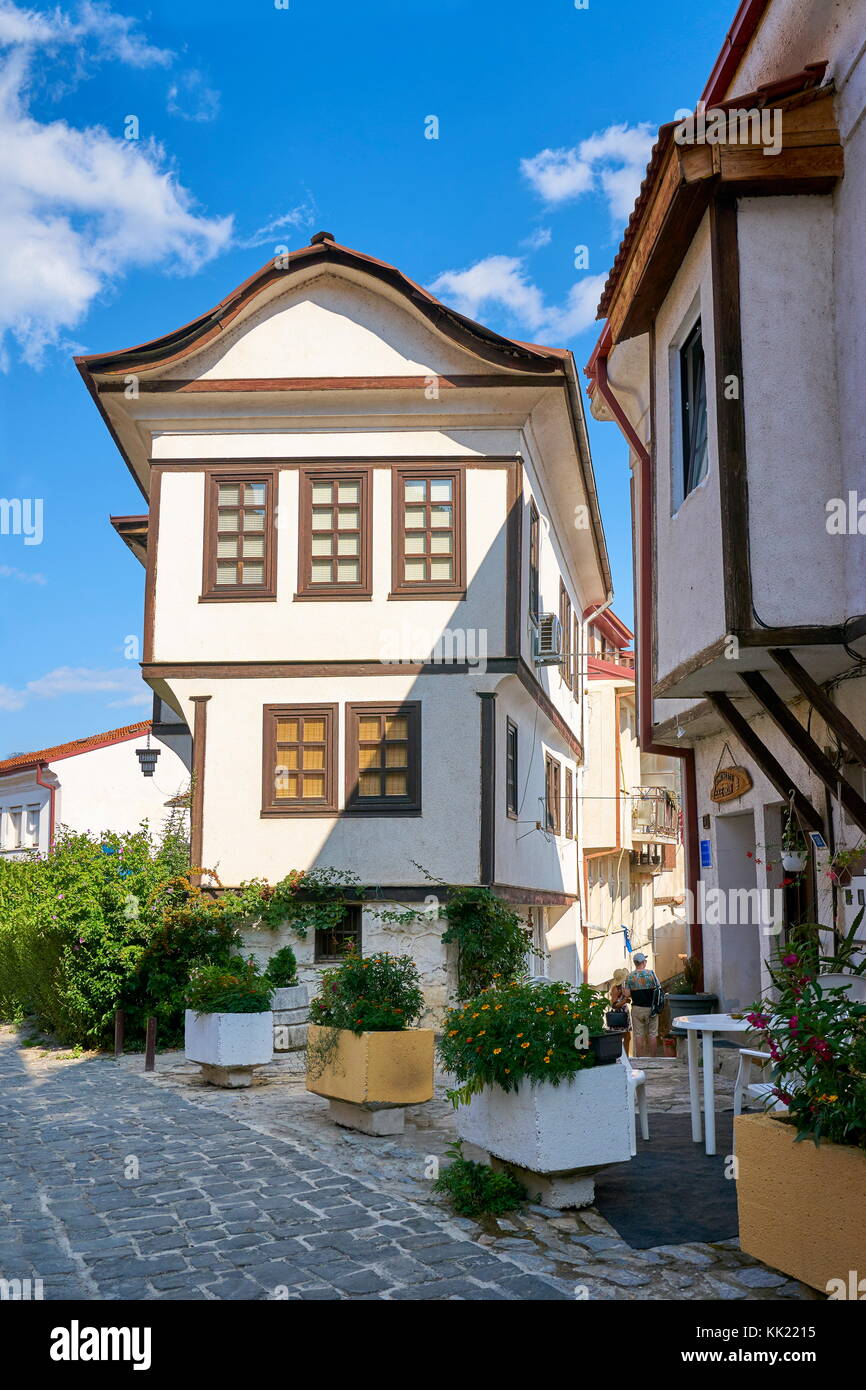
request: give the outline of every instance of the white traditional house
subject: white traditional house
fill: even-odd
[[[575,368],[570,352],[510,341],[450,310],[394,268],[317,234],[303,249],[270,263],[197,320],[141,347],[77,359],[80,371],[147,503],[148,513],[114,522],[147,570],[143,674],[160,699],[193,733],[193,860],[230,886],[259,875],[275,883],[293,869],[332,868],[357,874],[363,889],[348,897],[342,932],[296,945],[308,979],[347,943],[414,951],[432,1005],[445,996],[444,924],[429,913],[414,930],[384,926],[373,909],[384,900],[413,905],[440,891],[424,873],[446,884],[486,884],[533,918],[539,957],[557,978],[580,976],[576,789],[583,754],[581,690],[574,671],[585,614],[610,599],[610,578]]]
[[[830,856],[862,846],[866,825],[866,679],[866,546],[866,293],[862,246],[866,199],[866,14],[859,0],[743,0],[694,116],[663,126],[599,308],[608,323],[588,368],[594,414],[617,421],[630,446],[634,476],[639,700],[643,748],[680,757],[684,765],[694,949],[703,950],[705,983],[726,1008],[747,1005],[768,982],[764,963],[780,932],[805,921],[843,929],[863,903],[866,878],[834,874]],[[805,870],[791,874],[782,866],[783,830],[791,812],[810,854]]]
[[[585,977],[594,985],[608,984],[617,968],[631,968],[632,953],[642,950],[661,979],[680,970],[679,956],[685,949],[683,858],[680,830],[679,766],[675,760],[641,752],[638,740],[632,631],[609,609],[590,620],[584,668],[586,709],[586,763],[581,787],[582,813],[581,851],[585,910],[584,929]]]
[[[16,754],[0,761],[0,854],[15,856],[28,849],[48,853],[61,826],[77,832],[132,831],[146,820],[157,837],[173,809],[170,803],[187,792],[190,778],[189,736],[179,729],[169,743],[163,740],[150,720],[142,722],[35,751]]]

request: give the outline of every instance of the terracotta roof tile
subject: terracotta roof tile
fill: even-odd
[[[89,751],[149,733],[151,728],[151,720],[141,722],[102,733],[90,735],[80,739],[39,750],[21,753],[0,761],[0,774],[35,766]]]

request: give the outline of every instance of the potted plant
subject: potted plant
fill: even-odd
[[[718,995],[700,991],[702,972],[702,964],[699,958],[693,955],[679,954],[679,960],[683,963],[680,973],[666,982],[666,986],[671,1014],[671,1036],[675,1038],[685,1036],[685,1030],[676,1027],[676,1017],[709,1014],[715,1012],[718,1004]]]
[[[631,1126],[629,1080],[626,1066],[603,1064],[590,1040],[602,1034],[607,1001],[603,994],[585,985],[575,988],[557,981],[540,984],[515,983],[492,986],[450,1011],[439,1047],[441,1061],[459,1084],[449,1095],[458,1109],[459,1137],[488,1151],[494,1165],[505,1166],[530,1192],[554,1207],[586,1205],[594,1199],[593,1171],[598,1167],[631,1158]]]
[[[789,812],[786,816],[782,834],[782,865],[786,872],[801,872],[805,869],[808,857],[808,850],[797,820],[793,812]]]
[[[225,965],[211,964],[202,966],[191,974],[186,993],[185,1032],[185,1057],[201,1065],[203,1078],[207,1083],[227,1087],[243,1087],[251,1085],[253,1068],[271,1062],[273,1054],[273,1024],[271,1006],[271,985],[261,974],[252,958],[247,961],[235,956]]]
[[[306,1089],[329,1099],[332,1118],[340,1125],[376,1135],[400,1133],[404,1125],[403,1107],[433,1098],[434,1030],[415,1028],[425,1004],[413,958],[381,952],[366,958],[351,954],[339,967],[325,971],[318,996],[311,1002],[307,1057]]]
[[[735,1123],[735,1146],[738,1162],[737,1190],[741,1247],[747,1253],[819,1290],[832,1294],[866,1245],[866,1005],[822,986],[819,965],[845,963],[856,924],[836,958],[821,957],[813,940],[790,943],[770,968],[775,997],[760,1001],[748,1016],[767,1044],[773,1061],[774,1099],[788,1105],[787,1113],[738,1116]],[[784,1173],[784,1201],[779,1201],[778,1176]]]
[[[264,976],[272,987],[271,1004],[273,1011],[274,1051],[281,1052],[302,1050],[306,1045],[309,1010],[308,986],[297,983],[297,961],[292,946],[286,945],[275,952],[265,967]]]
[[[858,865],[864,854],[864,844],[862,840],[857,846],[850,848],[842,846],[836,849],[827,864],[825,872],[832,882],[838,886],[844,887],[850,885],[852,874],[852,865]]]

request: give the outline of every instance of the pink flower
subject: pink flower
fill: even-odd
[[[791,953],[782,958],[782,964],[789,966],[796,966],[799,962],[799,957],[795,954]]]
[[[795,1015],[789,1019],[788,1024],[789,1029],[791,1032],[795,1032],[799,1029],[799,1024],[798,1017]]]

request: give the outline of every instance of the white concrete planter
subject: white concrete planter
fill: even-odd
[[[273,1015],[271,1011],[255,1013],[220,1013],[200,1014],[188,1009],[185,1013],[185,1058],[201,1065],[204,1079],[211,1084],[229,1087],[250,1086],[254,1068],[269,1063],[273,1056]]]
[[[457,1127],[460,1138],[478,1146],[509,1167],[534,1197],[539,1194],[545,1203],[558,1207],[588,1205],[595,1195],[592,1174],[597,1168],[631,1160],[631,1102],[626,1069],[618,1064],[585,1069],[556,1087],[546,1083],[521,1083],[516,1092],[506,1092],[497,1086],[487,1087],[457,1111]]]

